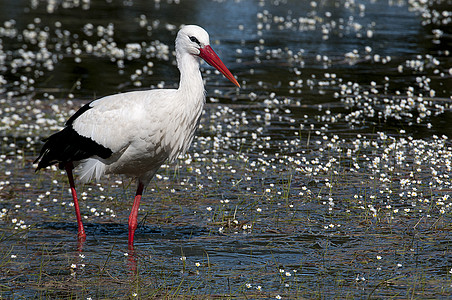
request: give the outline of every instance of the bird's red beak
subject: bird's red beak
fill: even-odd
[[[209,45],[208,45],[203,48],[200,48],[200,52],[199,56],[203,59],[209,64],[214,67],[219,71],[228,79],[238,87],[240,87],[239,83],[237,81],[221,60]]]

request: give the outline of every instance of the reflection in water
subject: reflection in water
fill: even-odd
[[[133,245],[129,245],[128,260],[128,267],[130,270],[131,277],[132,281],[137,275],[137,258],[135,254],[134,247]]]

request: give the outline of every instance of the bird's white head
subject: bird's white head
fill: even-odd
[[[199,57],[203,59],[212,66],[218,70],[227,78],[233,83],[237,86],[240,87],[238,82],[210,46],[209,35],[204,29],[196,25],[187,25],[181,28],[177,34],[176,43],[176,52],[180,55],[186,53]]]
[[[190,54],[199,56],[200,52],[200,49],[210,44],[209,38],[209,34],[202,28],[196,25],[186,25],[180,29],[177,35],[176,42],[176,48],[179,48],[180,51],[184,51],[190,53]]]

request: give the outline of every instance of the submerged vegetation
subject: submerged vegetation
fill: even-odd
[[[303,6],[289,1],[207,1],[200,1],[207,12],[223,9],[225,18],[236,17],[224,27],[216,20],[179,18],[182,10],[195,14],[195,1],[154,1],[150,8],[145,1],[106,2],[98,1],[32,1],[19,9],[22,18],[9,19],[17,7],[10,5],[0,15],[0,125],[2,143],[0,153],[0,266],[3,275],[0,284],[0,298],[31,298],[96,299],[107,298],[242,298],[246,299],[363,298],[447,298],[452,292],[451,230],[452,212],[451,163],[452,159],[451,122],[450,52],[447,48],[447,27],[451,20],[446,1],[306,1]],[[63,171],[53,167],[35,174],[33,161],[44,137],[60,128],[71,114],[95,95],[141,88],[176,86],[172,41],[180,23],[205,23],[224,59],[243,87],[239,90],[222,84],[207,66],[203,72],[207,82],[208,102],[191,150],[174,164],[163,166],[150,184],[140,210],[135,253],[127,251],[127,218],[132,204],[132,180],[114,176],[78,187],[88,239],[82,248],[77,248],[74,210]],[[112,15],[99,19],[98,13],[108,9],[119,15],[117,19]],[[133,18],[119,14],[126,10]]]

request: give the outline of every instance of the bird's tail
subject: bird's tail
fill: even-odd
[[[91,158],[87,158],[89,159],[82,160],[79,165],[76,169],[76,172],[79,176],[79,180],[80,180],[85,183],[91,180],[92,179],[98,180],[105,174],[106,166],[105,164],[97,159]]]

